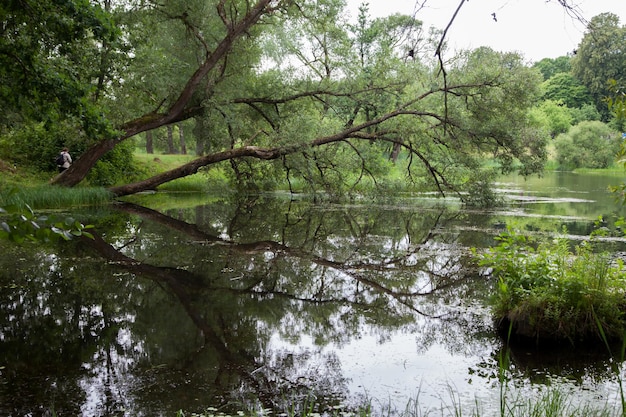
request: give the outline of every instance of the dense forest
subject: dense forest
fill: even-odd
[[[417,14],[372,18],[365,3],[353,23],[347,19],[345,1],[222,0],[38,1],[9,1],[0,6],[0,99],[3,105],[0,121],[0,167],[19,165],[46,172],[55,170],[54,157],[62,147],[70,147],[75,163],[51,182],[63,186],[85,184],[106,186],[119,196],[155,188],[164,183],[219,165],[229,180],[241,186],[266,187],[298,183],[303,190],[344,192],[360,182],[375,182],[400,162],[405,168],[407,185],[461,197],[464,190],[482,190],[495,174],[516,170],[525,175],[540,172],[551,154],[561,168],[606,167],[614,163],[624,128],[623,112],[617,111],[626,75],[626,29],[611,12],[592,17],[578,49],[570,55],[531,63],[518,53],[495,51],[486,47],[463,51],[449,51],[443,29],[425,27]],[[197,157],[172,170],[147,178],[134,169],[133,153],[139,147],[150,153],[189,153]]]

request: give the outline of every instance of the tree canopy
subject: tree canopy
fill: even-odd
[[[445,32],[428,31],[415,16],[394,15],[372,20],[364,3],[355,24],[347,22],[343,0],[306,1],[259,0],[167,1],[140,0],[120,3],[104,0],[101,4],[79,0],[44,3],[22,0],[0,6],[3,35],[0,39],[2,92],[11,110],[0,117],[0,133],[10,133],[17,142],[33,135],[55,148],[71,139],[77,161],[52,183],[69,186],[79,184],[95,166],[138,134],[185,121],[192,122],[201,156],[169,172],[131,184],[119,184],[110,189],[119,196],[153,188],[168,181],[191,174],[208,165],[229,161],[230,174],[238,181],[253,181],[266,177],[304,181],[312,190],[350,187],[367,177],[374,179],[401,155],[409,162],[409,180],[442,193],[457,192],[483,177],[483,159],[494,158],[505,173],[517,167],[525,174],[540,171],[545,157],[545,135],[527,115],[540,96],[541,75],[524,64],[522,56],[482,48],[455,56],[446,54]],[[577,90],[565,98],[582,102],[585,95]],[[558,84],[576,90],[577,86],[565,77]]]
[[[626,43],[626,27],[620,26],[618,17],[611,13],[604,13],[592,18],[588,26],[588,31],[583,38],[575,55],[572,62],[573,75],[587,87],[600,113],[604,116],[604,120],[608,120],[610,115],[604,99],[612,94],[609,82],[613,80],[619,85],[623,85],[626,81],[626,53],[624,47]]]

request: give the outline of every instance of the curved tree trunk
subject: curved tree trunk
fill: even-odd
[[[230,22],[218,7],[218,12],[222,16],[226,29],[226,33],[213,51],[207,51],[206,59],[191,76],[175,101],[169,108],[166,113],[160,114],[152,112],[129,122],[120,128],[123,133],[120,137],[102,140],[86,150],[69,168],[51,180],[51,184],[66,186],[74,186],[83,180],[89,171],[99,159],[121,142],[139,133],[185,120],[199,113],[201,109],[188,107],[193,94],[199,87],[209,72],[214,69],[231,50],[235,41],[246,34],[250,28],[256,24],[260,18],[278,9],[286,0],[258,0],[253,6],[247,9],[246,13],[239,21]]]
[[[104,140],[94,145],[85,152],[71,164],[69,168],[61,173],[51,180],[51,184],[66,186],[74,186],[83,180],[91,168],[95,165],[97,161],[109,151],[114,148],[119,141],[113,140]]]
[[[128,195],[148,190],[153,190],[160,185],[173,180],[197,173],[199,168],[219,162],[244,157],[252,157],[267,160],[275,159],[287,153],[292,153],[297,150],[294,148],[283,148],[265,149],[253,146],[248,146],[224,151],[198,158],[172,170],[157,175],[142,181],[131,184],[109,188],[110,191],[117,196],[121,196]]]

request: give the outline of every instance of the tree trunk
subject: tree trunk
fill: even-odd
[[[152,154],[154,153],[153,142],[153,136],[152,131],[147,131],[146,134],[146,153],[148,154]]]
[[[173,180],[197,173],[199,168],[219,162],[244,157],[254,157],[260,159],[268,160],[275,159],[287,153],[295,152],[297,148],[279,148],[265,149],[254,146],[247,146],[211,154],[203,157],[198,158],[183,165],[166,172],[157,175],[142,181],[131,184],[109,188],[110,191],[117,196],[121,196],[128,195],[147,190],[154,190],[160,185]]]
[[[180,153],[184,155],[188,154],[187,153],[186,145],[184,137],[184,132],[182,124],[177,124],[178,129],[179,133]]]
[[[266,0],[258,0],[255,4],[249,8],[244,16],[239,21],[225,21],[227,30],[225,35],[212,51],[208,53],[204,61],[190,77],[174,103],[168,108],[166,113],[151,112],[127,123],[119,128],[124,133],[116,138],[106,138],[90,147],[81,155],[77,157],[75,162],[66,170],[51,180],[51,184],[66,186],[74,186],[81,182],[99,159],[121,142],[137,134],[173,123],[187,119],[199,113],[202,109],[188,107],[190,100],[209,72],[213,70],[230,52],[235,41],[248,34],[250,28],[256,24],[262,16],[271,13],[280,7],[284,1]]]
[[[401,145],[399,143],[395,143],[394,142],[393,147],[390,157],[391,161],[395,164],[396,163],[401,149]]]
[[[168,154],[176,154],[177,152],[174,145],[173,136],[173,130],[172,125],[167,125],[167,140]]]
[[[76,159],[74,161],[70,166],[70,167],[52,179],[50,183],[55,185],[70,186],[74,186],[84,179],[91,168],[96,164],[99,159],[109,151],[114,148],[119,141],[117,140],[104,140],[94,145]]]

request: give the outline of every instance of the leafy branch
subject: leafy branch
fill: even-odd
[[[20,244],[26,241],[39,242],[45,242],[54,241],[59,239],[68,240],[82,236],[93,239],[93,235],[86,230],[93,228],[93,225],[85,225],[71,217],[67,217],[63,219],[54,216],[38,215],[32,210],[30,206],[26,206],[26,209],[16,210],[11,213],[0,206],[0,216],[5,218],[0,222],[0,239],[7,240]]]

